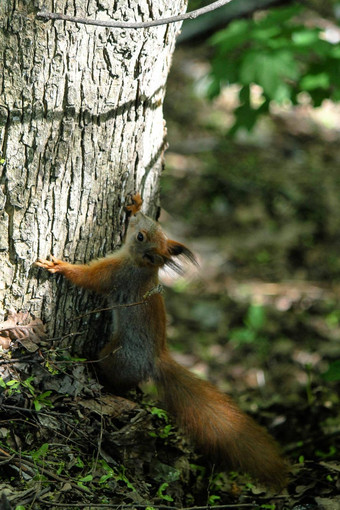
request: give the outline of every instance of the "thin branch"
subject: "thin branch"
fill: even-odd
[[[92,310],[91,310],[80,315],[75,317],[71,317],[68,322],[72,322],[83,318],[90,315],[112,310],[119,308],[126,308],[133,307],[145,304],[147,300],[143,298],[143,300],[137,302],[122,304],[118,304],[107,307],[100,308]]]
[[[172,17],[155,20],[145,21],[147,22],[131,22],[113,21],[95,20],[87,18],[80,18],[59,13],[54,13],[42,11],[37,13],[37,17],[45,21],[52,20],[61,20],[69,22],[112,28],[134,29],[147,28],[167,24],[179,22],[188,19],[194,19],[202,15],[215,10],[231,2],[233,0],[217,0],[211,4],[193,11]]]
[[[164,289],[162,284],[158,284],[152,288],[148,291],[142,296],[142,300],[136,302],[128,303],[118,304],[103,308],[97,309],[92,310],[81,315],[71,318],[70,321],[75,321],[92,314],[96,314],[101,312],[106,311],[112,310],[120,308],[126,308],[133,307],[145,304],[147,302],[148,298],[155,294],[163,294]]]

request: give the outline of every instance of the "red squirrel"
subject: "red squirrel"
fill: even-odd
[[[154,380],[168,411],[175,416],[178,424],[201,450],[216,461],[232,469],[246,472],[265,484],[280,489],[287,483],[287,465],[280,455],[278,446],[271,436],[251,418],[241,411],[229,396],[223,394],[211,384],[199,378],[177,363],[170,355],[166,341],[166,317],[164,301],[158,289],[159,282],[158,275],[160,267],[168,266],[179,269],[176,258],[182,256],[195,263],[195,255],[181,243],[168,239],[157,222],[140,212],[142,201],[140,194],[132,196],[132,205],[127,207],[131,214],[124,245],[112,255],[92,262],[88,265],[75,265],[52,257],[52,260],[38,259],[36,265],[53,273],[60,273],[76,285],[108,296],[109,303],[113,306],[140,303],[133,306],[120,306],[114,309],[114,331],[110,340],[99,353],[99,365],[111,392],[123,392],[150,378]]]

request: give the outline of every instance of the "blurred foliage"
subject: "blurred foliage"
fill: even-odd
[[[199,153],[199,169],[175,176],[167,175],[163,180],[164,204],[167,209],[181,211],[188,224],[193,236],[219,237],[219,243],[224,245],[230,271],[247,271],[243,276],[256,275],[264,279],[278,280],[296,275],[313,279],[336,280],[340,274],[340,243],[339,238],[340,218],[338,212],[340,205],[340,180],[338,170],[337,144],[331,143],[323,147],[313,137],[289,136],[283,142],[279,137],[274,146],[265,149],[220,142],[212,152]],[[180,204],[189,203],[194,200],[195,207],[184,207]]]
[[[242,407],[252,413],[278,438],[293,463],[292,482],[288,490],[293,498],[289,501],[256,501],[257,508],[303,508],[320,506],[334,508],[337,503],[337,474],[332,470],[339,451],[338,340],[340,336],[339,287],[340,265],[339,212],[340,202],[338,107],[326,103],[327,123],[309,106],[294,108],[272,108],[271,115],[264,116],[251,133],[241,129],[234,138],[225,135],[231,120],[238,87],[230,87],[214,101],[209,102],[201,89],[211,64],[209,50],[202,42],[191,49],[183,45],[175,55],[165,106],[170,150],[167,154],[166,171],[162,177],[162,204],[166,211],[161,220],[171,237],[182,240],[198,254],[201,266],[197,278],[193,275],[189,285],[180,281],[167,291],[168,336],[171,347],[176,351],[176,360],[217,384],[221,390],[234,395]],[[275,95],[278,75],[291,94],[296,93],[302,67],[307,70],[315,56],[312,39],[332,50],[336,47],[320,40],[320,29],[312,29],[309,51],[304,25],[299,35],[291,33],[295,46],[300,36],[300,53],[294,62],[296,73],[286,80],[275,61],[266,77],[263,67],[258,79],[266,80],[266,88]],[[249,42],[226,55],[239,73],[243,59],[251,48],[250,29],[267,20],[269,15],[262,13],[253,21],[234,22],[246,28],[243,35]],[[269,31],[287,31],[290,24],[299,25],[293,15],[284,22],[279,18],[271,23],[257,47],[260,61],[269,42]],[[212,483],[209,502],[225,503],[225,491]],[[283,70],[289,69],[290,58],[285,57]],[[330,113],[334,115],[334,131],[330,127]],[[314,16],[314,23],[326,21]],[[299,24],[305,23],[301,13]],[[290,97],[282,102],[293,103]]]
[[[324,380],[330,382],[336,381],[340,381],[340,360],[335,361],[329,365],[328,369],[323,375]]]
[[[306,9],[300,3],[287,7],[277,8],[257,15],[250,19],[235,20],[224,29],[216,33],[210,41],[215,50],[207,93],[210,98],[216,97],[221,91],[223,85],[240,84],[239,105],[235,111],[235,122],[231,130],[232,134],[242,127],[251,130],[260,116],[268,112],[272,101],[278,104],[298,104],[301,92],[307,93],[313,105],[318,106],[327,98],[337,101],[340,99],[339,77],[340,73],[340,46],[325,38],[325,29],[315,26],[313,22],[305,23]],[[254,83],[262,88],[261,100],[254,104],[251,95],[251,87]]]
[[[266,314],[263,305],[251,304],[244,319],[244,324],[240,327],[232,329],[229,334],[230,341],[237,347],[242,347],[248,344],[255,345],[259,355],[265,356],[268,354],[269,340],[265,333],[266,327]]]

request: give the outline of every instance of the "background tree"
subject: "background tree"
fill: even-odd
[[[13,0],[3,0],[0,5],[0,65],[2,77],[0,85],[0,143],[1,155],[0,178],[0,320],[10,310],[27,310],[47,322],[50,335],[82,329],[79,323],[68,324],[68,320],[84,309],[96,306],[90,295],[81,294],[61,281],[48,279],[31,266],[37,257],[53,253],[74,262],[82,262],[109,253],[120,243],[125,215],[124,206],[128,192],[136,189],[142,192],[147,204],[153,204],[147,212],[155,214],[165,143],[165,134],[162,109],[166,81],[180,24],[165,25],[142,30],[107,29],[58,21],[45,23],[35,15],[43,7],[48,11],[93,18],[139,21],[168,16],[184,12],[186,0],[169,1],[161,0],[134,2],[91,1],[86,3],[78,0],[69,5],[60,0],[17,2]]]

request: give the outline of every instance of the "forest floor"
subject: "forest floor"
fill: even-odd
[[[177,52],[170,81],[166,110],[170,146],[162,183],[162,222],[170,236],[188,245],[199,257],[199,269],[187,268],[184,279],[164,274],[169,325],[168,338],[176,360],[211,381],[233,398],[277,439],[291,464],[291,483],[280,495],[269,491],[244,475],[219,471],[190,446],[161,407],[149,385],[148,396],[138,391],[125,400],[105,393],[91,373],[88,363],[52,346],[35,326],[37,348],[17,342],[11,358],[3,356],[0,371],[6,383],[2,386],[0,436],[0,510],[126,508],[222,508],[330,510],[339,509],[339,421],[340,257],[340,135],[306,109],[274,113],[251,135],[242,134],[232,141],[225,133],[230,121],[233,96],[229,94],[210,104],[199,94],[199,78],[207,65],[198,48],[196,56],[182,48]]]

